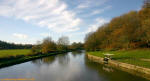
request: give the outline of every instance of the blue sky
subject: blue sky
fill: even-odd
[[[58,38],[62,36],[67,36],[70,38],[70,42],[83,42],[84,40],[85,35],[89,32],[95,31],[98,27],[104,24],[109,22],[112,18],[119,16],[132,10],[139,10],[143,4],[143,0],[0,0],[0,40],[10,42],[27,44],[27,43],[31,44],[35,44],[37,40],[41,40],[45,37],[49,36],[53,38],[56,42]]]

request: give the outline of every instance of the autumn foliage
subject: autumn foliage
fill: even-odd
[[[149,48],[150,46],[150,6],[149,0],[147,0],[147,3],[145,0],[144,6],[140,9],[142,10],[136,11],[131,11],[128,13],[122,15],[118,17],[114,18],[108,23],[98,28],[99,29],[95,32],[92,32],[86,35],[85,40],[85,46],[86,50],[92,51],[99,50],[107,49],[110,50],[126,49],[143,48]]]

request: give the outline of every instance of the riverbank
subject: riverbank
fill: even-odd
[[[145,67],[146,68],[150,68],[150,49],[137,49],[133,50],[127,50],[113,51],[103,51],[89,52],[87,53],[95,56],[102,57],[103,59],[104,55],[105,54],[109,53],[110,54],[114,54],[112,57],[113,60],[125,63],[132,64],[138,66]]]
[[[132,52],[137,52],[137,50],[134,50],[130,51],[132,50],[128,51],[128,53],[124,51],[124,52],[122,51],[118,52],[116,50],[116,52],[110,52],[114,54],[113,59],[115,60],[109,60],[108,63],[110,65],[113,67],[118,68],[116,69],[120,69],[127,72],[137,76],[140,76],[149,80],[150,80],[150,75],[149,77],[150,73],[150,69],[148,68],[143,67],[139,66],[136,65],[138,64],[129,64],[128,62],[132,63],[133,62],[134,62],[133,57],[137,59],[138,56],[139,58],[138,54],[139,56],[140,52],[137,53],[137,56],[134,56],[135,55],[134,53],[132,58],[131,57],[132,55],[127,55]],[[103,64],[104,64],[103,58],[105,53],[106,53],[106,52],[102,52],[103,51],[99,52],[89,52],[87,55],[88,59],[93,60],[91,61],[97,62]],[[127,59],[131,58],[130,59],[132,62],[128,61],[122,61],[126,59],[125,58]],[[121,59],[122,58],[121,62],[120,60],[116,60],[117,58],[117,57]],[[147,52],[145,51],[144,53],[146,52],[147,54],[148,52],[147,57],[148,58],[149,51]],[[121,53],[122,52],[123,55],[120,55],[118,54]],[[107,53],[111,53],[109,52],[107,50]],[[141,56],[142,58],[146,56]],[[138,62],[137,60],[135,63]],[[119,53],[117,54],[115,53]],[[146,55],[145,53],[144,55]],[[128,56],[128,58],[126,57]],[[141,65],[143,65],[142,63]]]
[[[150,69],[141,67],[134,65],[129,64],[116,61],[112,60],[109,60],[108,65],[109,65],[116,68],[121,70],[132,74],[138,76],[145,78],[149,80],[150,80],[150,75],[149,77],[150,73]],[[104,64],[103,58],[102,57],[98,57],[90,54],[87,54],[88,59],[89,59],[95,62],[102,64]]]
[[[30,50],[0,50],[0,68],[13,65],[25,62],[35,59],[42,58],[40,57],[45,57],[54,55],[61,54],[68,52],[69,51],[59,51],[46,54],[32,54],[31,55]]]

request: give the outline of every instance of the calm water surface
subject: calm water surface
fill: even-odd
[[[114,69],[109,66],[103,65],[89,61],[86,57],[84,51],[82,52],[70,52],[66,54],[62,54],[54,56],[50,56],[48,57],[35,60],[20,64],[4,68],[0,69],[0,79],[7,78],[35,78],[35,81],[148,81],[144,79],[136,76],[134,76],[125,72]]]

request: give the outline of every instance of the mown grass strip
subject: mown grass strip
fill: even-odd
[[[137,49],[135,50],[125,50],[121,51],[123,50],[117,51],[103,51],[89,52],[87,53],[89,54],[100,57],[104,57],[104,54],[108,53],[113,54],[114,54],[113,59],[114,60],[115,60],[126,63],[133,64],[138,66],[147,67],[145,68],[150,68],[150,62],[149,61],[145,61],[141,59],[150,59],[150,50],[148,49]]]

